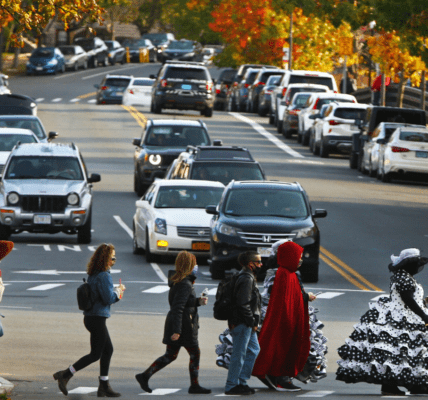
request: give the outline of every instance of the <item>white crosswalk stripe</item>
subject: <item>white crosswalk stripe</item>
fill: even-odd
[[[324,397],[326,396],[334,393],[334,391],[310,391],[306,393],[301,395],[295,396],[298,397]]]
[[[337,297],[344,294],[343,292],[324,292],[318,295],[317,294],[317,299],[331,299],[335,297]]]
[[[56,99],[53,99],[50,101],[56,103],[62,101],[62,98],[54,98]]]
[[[35,101],[38,103],[43,101],[45,99],[43,98],[37,98]]]
[[[96,99],[92,99],[87,102],[93,104],[96,103]]]
[[[78,98],[75,98],[69,101],[72,103],[78,102],[81,100]]]
[[[169,287],[164,285],[160,285],[141,291],[144,293],[163,293],[169,291]]]
[[[27,289],[27,290],[32,291],[44,291],[52,289],[58,287],[66,285],[64,284],[43,284],[45,285],[41,285]]]
[[[87,394],[92,393],[97,391],[99,389],[96,387],[79,387],[68,391],[69,394]]]
[[[175,393],[183,389],[155,389],[151,392],[153,393],[142,393],[139,395],[166,395]]]

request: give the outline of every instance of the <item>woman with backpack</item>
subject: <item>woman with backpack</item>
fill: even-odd
[[[200,350],[198,340],[198,307],[207,304],[207,298],[204,296],[197,298],[193,284],[196,278],[197,267],[195,255],[186,251],[181,251],[178,255],[175,261],[175,271],[169,271],[169,298],[170,310],[168,313],[165,324],[163,342],[167,346],[165,354],[153,362],[147,370],[134,376],[144,391],[151,393],[152,389],[149,387],[148,382],[151,376],[168,365],[176,359],[181,348],[184,347],[189,354],[190,358],[189,370],[191,384],[188,391],[189,394],[210,394],[211,390],[204,388],[199,385],[198,375],[200,356]]]
[[[76,372],[99,360],[100,360],[100,367],[99,386],[97,394],[98,397],[120,397],[120,393],[114,392],[109,383],[108,374],[111,359],[113,352],[113,347],[106,324],[106,320],[110,317],[110,306],[118,301],[122,298],[125,287],[121,285],[115,289],[110,273],[110,271],[116,260],[115,249],[113,245],[104,243],[97,248],[91,258],[87,266],[88,282],[91,289],[91,295],[93,303],[92,308],[84,312],[84,324],[86,328],[90,333],[90,338],[91,352],[80,359],[68,368],[64,370],[56,372],[53,376],[58,382],[59,388],[64,395],[68,395],[67,386],[68,382]]]

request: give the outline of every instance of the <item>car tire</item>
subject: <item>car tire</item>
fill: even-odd
[[[136,239],[136,236],[135,227],[133,223],[133,254],[139,255],[144,253],[144,249],[138,246]]]
[[[79,69],[77,61],[74,65],[73,69],[75,70],[73,71],[78,71],[78,67]]]
[[[155,102],[153,106],[153,112],[156,114],[161,114],[162,112],[162,108]]]
[[[116,59],[114,58],[113,57],[110,63],[113,67],[116,63]]]
[[[282,130],[283,126],[282,119],[281,122],[278,118],[276,121],[277,132],[280,133],[282,133],[283,129]]]
[[[8,240],[10,237],[12,232],[10,227],[9,226],[1,225],[0,223],[0,240]]]
[[[88,67],[88,62],[85,60],[83,64],[83,68],[85,71]]]
[[[376,177],[377,173],[377,170],[374,170],[372,166],[371,159],[370,162],[368,171],[368,175],[371,177]]]
[[[258,113],[258,107],[259,109],[258,104],[257,97],[253,100],[252,105],[252,112],[254,113]]]
[[[124,65],[126,60],[126,58],[125,53],[122,57],[121,61],[121,65]]]
[[[66,69],[64,63],[61,67],[60,71],[61,73],[65,73]]]
[[[225,273],[224,269],[221,268],[220,263],[217,263],[211,262],[210,268],[211,276],[212,279],[220,279],[218,280],[224,279],[225,275]]]
[[[259,105],[258,111],[258,115],[262,117],[265,117],[267,115],[267,111],[265,107],[260,107]]]
[[[272,112],[269,116],[269,124],[272,125],[274,124],[274,115],[273,117]]]
[[[103,60],[103,66],[107,67],[109,63],[108,57],[106,55]]]
[[[77,238],[78,245],[79,244],[87,244],[91,243],[91,239],[92,231],[91,233],[92,227],[92,213],[90,209],[88,218],[84,226],[78,229]]]
[[[324,142],[322,138],[321,137],[320,150],[320,157],[323,158],[328,158],[329,156],[329,154],[328,147],[324,145]]]
[[[141,183],[141,181],[136,173],[134,173],[134,190],[138,197],[139,197],[143,196],[147,188],[146,186]]]
[[[386,183],[390,183],[391,181],[391,174],[389,173],[385,173],[384,167],[383,169],[382,167],[381,180],[382,182]]]
[[[206,108],[205,108],[204,112],[204,116],[207,117],[212,117],[213,115],[213,109],[212,107],[208,107]]]
[[[228,102],[228,111],[231,112],[235,112],[237,111],[237,107],[235,101],[234,103],[233,98],[234,97],[230,96]]]
[[[308,146],[309,144],[309,140],[310,130],[309,132],[305,132],[302,136],[301,144],[304,146]]]
[[[309,148],[312,153],[315,154],[315,141],[313,132],[312,131],[309,139]]]
[[[156,257],[152,252],[151,254],[149,243],[149,235],[147,229],[146,232],[146,240],[145,255],[146,261],[149,263],[154,262],[156,261]]]
[[[90,64],[92,68],[97,68],[98,64],[98,63],[95,57],[94,57],[91,62],[91,64]]]
[[[297,135],[297,143],[301,143],[302,141],[302,136],[300,132],[298,132]]]
[[[358,165],[358,155],[353,152],[351,152],[349,160],[351,170],[352,169],[356,169]]]

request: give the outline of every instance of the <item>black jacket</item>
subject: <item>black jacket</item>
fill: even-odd
[[[189,275],[180,282],[175,284],[169,279],[169,285],[170,286],[169,297],[170,310],[167,315],[165,323],[164,332],[163,343],[169,345],[175,345],[187,347],[191,347],[198,346],[198,313],[197,308],[199,304],[193,285],[196,278],[194,275]],[[175,333],[180,334],[180,338],[176,341],[172,341],[171,336]],[[175,271],[169,271],[169,278],[175,274]]]
[[[228,321],[230,325],[235,325],[244,324],[249,327],[259,326],[258,325],[260,321],[261,309],[261,299],[254,275],[250,269],[244,267],[239,273],[234,287],[233,308],[232,318]]]

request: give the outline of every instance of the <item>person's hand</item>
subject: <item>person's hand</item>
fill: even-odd
[[[125,292],[126,288],[124,284],[120,284],[119,287],[123,292],[124,290]]]
[[[119,287],[115,287],[114,290],[116,292],[119,299],[122,299],[123,295],[123,290]]]
[[[258,326],[254,326],[253,329],[254,332],[257,332],[258,328]]]
[[[317,298],[313,293],[309,292],[308,294],[309,298],[309,302],[310,300],[311,302],[315,300]]]
[[[173,341],[177,341],[180,337],[180,334],[176,333],[175,333],[171,336],[171,340]]]
[[[206,297],[200,297],[198,300],[200,305],[202,306],[207,305],[208,301],[208,298]]]

